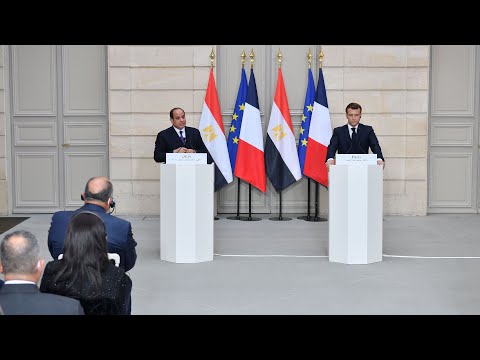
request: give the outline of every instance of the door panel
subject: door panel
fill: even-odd
[[[13,109],[14,116],[34,116],[32,117],[46,116],[51,117],[56,115],[56,47],[51,45],[39,46],[19,45],[17,46],[12,46],[12,59],[11,63],[13,78]]]
[[[90,177],[95,176],[94,174],[101,174],[107,166],[107,157],[105,153],[83,152],[85,153],[79,152],[65,154],[65,164],[64,171],[66,191],[65,206],[76,208],[84,204],[79,195],[83,192],[86,183]],[[85,173],[84,169],[89,169],[89,173]]]
[[[45,211],[55,211],[58,207],[59,201],[58,190],[58,156],[57,152],[40,151],[40,152],[19,151],[15,155],[15,194],[14,201],[16,209],[20,208],[27,212],[33,213]]]
[[[64,115],[106,115],[106,86],[105,47],[82,45],[84,46],[63,46],[63,100],[64,106],[63,111]]]

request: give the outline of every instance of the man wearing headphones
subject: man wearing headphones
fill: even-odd
[[[48,246],[50,253],[55,260],[59,255],[63,253],[63,246],[66,235],[67,227],[71,217],[76,213],[82,211],[90,211],[96,213],[103,221],[105,225],[107,234],[107,245],[109,253],[117,253],[120,257],[120,265],[126,272],[134,267],[137,258],[136,249],[137,242],[134,239],[130,222],[112,215],[109,209],[114,209],[115,205],[113,197],[113,186],[109,179],[105,177],[92,177],[87,182],[84,193],[82,193],[81,197],[85,204],[80,208],[74,211],[59,211],[54,214],[52,218],[48,236]]]

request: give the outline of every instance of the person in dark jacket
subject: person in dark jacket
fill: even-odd
[[[377,137],[372,126],[361,124],[360,121],[362,114],[362,108],[360,104],[356,103],[349,103],[345,110],[346,112],[347,124],[334,128],[328,147],[325,162],[327,169],[334,163],[335,154],[338,152],[340,154],[368,154],[370,149],[373,153],[377,155],[377,164],[385,166],[385,160]]]
[[[107,251],[107,233],[106,228],[100,216],[90,211],[81,211],[72,217],[68,226],[65,240],[63,256],[62,260],[55,260],[48,263],[45,268],[40,287],[40,292],[56,294],[78,299],[82,305],[87,315],[130,315],[130,301],[132,286],[132,281],[122,268],[116,266],[109,261]]]
[[[172,126],[159,132],[156,137],[154,153],[154,158],[155,162],[166,162],[166,153],[207,153],[207,163],[212,163],[213,160],[201,137],[200,131],[196,128],[186,126],[186,116],[184,110],[178,107],[174,107],[170,112],[170,119]]]
[[[112,215],[108,210],[113,210],[115,206],[115,202],[113,198],[113,186],[109,179],[105,177],[93,177],[87,181],[84,192],[80,195],[85,203],[82,207],[74,211],[58,211],[52,217],[51,223],[48,235],[48,247],[53,259],[58,259],[58,256],[63,253],[64,241],[66,235],[68,223],[73,215],[79,212],[86,211],[90,211],[95,213],[101,218],[105,225],[107,233],[107,248],[109,253],[117,253],[120,257],[120,267],[127,271],[133,268],[137,259],[136,248],[137,243],[133,237],[131,222]]]
[[[41,293],[37,285],[44,268],[44,261],[40,256],[40,250],[38,241],[32,233],[24,230],[19,230],[8,234],[4,238],[0,246],[0,272],[4,273],[5,283],[0,289],[0,305],[5,315],[84,315],[84,311],[79,301],[71,298],[58,295]]]

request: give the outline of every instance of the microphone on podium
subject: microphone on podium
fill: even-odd
[[[194,146],[193,146],[191,141],[191,137],[190,136],[187,140],[187,142],[186,147],[195,151],[196,153],[197,151]]]

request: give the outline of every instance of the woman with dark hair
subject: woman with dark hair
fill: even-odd
[[[63,250],[63,259],[49,262],[45,268],[40,287],[40,292],[53,293],[74,298],[80,300],[86,315],[126,315],[130,313],[130,300],[132,285],[132,281],[122,268],[117,267],[109,261],[108,256],[105,225],[100,217],[93,212],[83,211],[74,215],[69,222]]]

